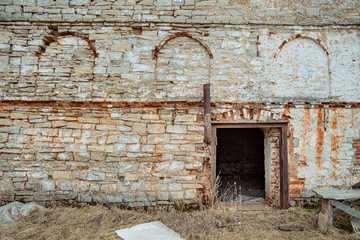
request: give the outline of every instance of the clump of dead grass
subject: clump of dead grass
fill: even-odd
[[[213,208],[193,211],[179,211],[174,208],[170,208],[166,210],[147,210],[142,209],[132,210],[126,210],[113,206],[98,206],[72,207],[53,207],[47,212],[34,212],[28,217],[20,220],[9,226],[0,228],[0,239],[75,239],[121,239],[116,236],[114,231],[120,229],[151,221],[160,221],[188,240],[213,239],[229,240],[238,239],[356,239],[354,234],[334,228],[325,235],[319,232],[314,226],[315,213],[307,211],[301,208],[292,208],[288,210],[257,211],[245,212],[229,209],[217,209]],[[301,226],[303,231],[281,231],[278,226],[291,223],[294,227]]]

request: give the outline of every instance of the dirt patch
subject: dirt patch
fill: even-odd
[[[243,212],[235,209],[229,210],[210,209],[193,211],[179,211],[174,208],[167,210],[153,210],[149,211],[139,210],[126,210],[115,207],[95,206],[87,206],[82,208],[68,207],[54,207],[48,212],[35,212],[28,217],[20,220],[9,226],[0,228],[0,239],[47,239],[121,239],[116,236],[114,231],[120,229],[151,221],[160,221],[179,234],[184,238],[190,240],[207,239],[205,240],[219,239],[224,240],[245,239],[356,239],[355,235],[348,231],[333,228],[325,235],[319,232],[314,226],[315,218],[315,212],[297,208],[285,210]],[[286,226],[289,231],[280,230],[281,226]]]

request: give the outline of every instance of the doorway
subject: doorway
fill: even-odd
[[[222,191],[227,188],[231,188],[238,194],[241,190],[241,185],[243,185],[245,194],[247,188],[262,190],[263,191],[254,191],[261,195],[262,199],[265,193],[266,204],[279,207],[285,209],[289,208],[289,189],[288,166],[288,150],[287,146],[288,128],[288,122],[282,121],[276,122],[227,123],[215,122],[211,123],[211,192]],[[231,155],[238,150],[238,156],[244,156],[248,159],[255,158],[249,156],[244,150],[248,151],[250,142],[257,142],[253,147],[252,154],[256,155],[260,160],[254,161],[257,163],[244,163],[244,167],[234,164],[238,161],[232,160],[227,160],[233,167],[225,167],[226,163],[221,163],[225,158],[234,159]],[[214,195],[213,200],[217,202],[223,201],[218,196]],[[253,197],[243,198],[255,200],[258,195],[252,194]],[[238,168],[239,172],[232,171],[231,168]],[[247,179],[248,183],[242,183],[243,179]],[[221,183],[220,177],[224,178],[224,183]],[[241,130],[249,128],[248,132]],[[219,140],[222,146],[218,147]],[[226,151],[226,146],[230,147]],[[225,142],[234,142],[227,144]],[[239,149],[243,149],[241,153]],[[225,156],[230,152],[229,156]],[[246,137],[239,137],[241,135]],[[251,184],[249,185],[249,178]]]
[[[264,135],[263,130],[259,128],[217,128],[216,172],[216,176],[218,176],[218,199],[223,202],[232,201],[247,203],[254,203],[265,202],[265,172]]]

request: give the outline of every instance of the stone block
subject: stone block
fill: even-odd
[[[156,0],[156,5],[159,6],[171,6],[172,5],[172,1],[170,0]]]
[[[125,202],[132,202],[132,203],[136,201],[135,194],[135,193],[128,192],[124,192],[122,196],[123,196],[124,203]]]
[[[165,201],[169,200],[170,196],[169,198],[169,193],[164,191],[159,191],[161,192],[157,192],[157,200],[160,200]]]
[[[10,126],[12,121],[10,120],[12,119],[0,119],[0,125],[1,125],[5,126],[3,125]]]
[[[122,52],[111,52],[110,57],[111,60],[122,60]]]
[[[127,51],[126,53],[125,51],[124,58],[124,62],[127,63],[138,63],[140,60],[140,55],[138,53],[131,51]]]
[[[307,8],[306,13],[307,11],[307,16],[311,17],[315,17],[320,15],[320,9],[318,8]]]
[[[171,171],[182,171],[184,168],[184,162],[176,161],[172,161],[174,162],[171,162],[169,169]]]
[[[170,143],[170,134],[149,134],[147,138],[147,143],[150,144],[165,144]]]
[[[0,132],[7,133],[14,133],[18,134],[20,131],[20,127],[16,126],[11,126],[13,127],[0,127]]]
[[[158,150],[164,152],[175,152],[180,150],[180,146],[178,145],[167,144],[165,145],[158,145]]]
[[[178,115],[175,117],[175,121],[184,122],[196,122],[196,115]]]
[[[193,199],[197,198],[196,197],[197,190],[193,189],[188,189],[190,190],[185,190],[184,193],[184,198],[188,200]]]
[[[68,128],[81,129],[82,128],[82,124],[80,123],[72,122],[68,122],[66,127]]]
[[[90,3],[91,0],[70,0],[70,4],[73,5],[82,5]]]
[[[114,125],[104,125],[98,124],[100,125],[96,125],[96,130],[105,131],[112,131],[116,129],[116,126]]]
[[[218,4],[221,6],[228,6],[229,4],[229,0],[218,0]]]
[[[5,177],[9,178],[13,178],[26,177],[27,175],[27,173],[25,172],[5,172]]]
[[[28,45],[31,46],[40,46],[45,47],[45,44],[43,40],[41,39],[34,39],[36,40],[32,40],[28,42]],[[34,59],[33,62],[29,62],[29,64],[33,64],[34,63]],[[37,64],[37,59],[35,56],[36,60],[35,64]],[[28,57],[31,58],[35,58],[33,57]],[[22,63],[26,64],[25,62]],[[27,58],[26,56],[25,58]],[[24,57],[23,58],[24,60]]]
[[[37,69],[37,65],[23,65],[21,69],[21,74],[25,75],[29,75],[37,72],[38,68]]]
[[[65,152],[67,153],[59,153],[57,157],[58,160],[65,161],[72,161],[74,158],[72,153]]]
[[[57,129],[48,129],[44,128],[40,130],[41,134],[41,135],[46,136],[58,136],[59,130]]]
[[[35,2],[37,1],[33,0],[17,0],[12,2],[14,3],[12,4],[16,5],[31,6],[35,6]]]
[[[4,66],[4,65],[8,65],[9,63],[9,57],[7,56],[0,56],[0,64]]]
[[[90,171],[92,172],[89,172],[86,178],[86,180],[91,181],[104,181],[105,179],[105,174],[101,172],[94,171]]]
[[[140,148],[140,144],[128,144],[127,147],[127,151],[130,152],[139,152]]]
[[[57,180],[56,182],[56,186],[60,189],[58,190],[69,191],[73,190],[73,181],[69,180]]]
[[[184,192],[182,191],[174,191],[170,192],[170,200],[177,201],[183,200],[184,198]]]
[[[119,143],[139,143],[139,139],[140,140],[138,136],[132,136],[123,135],[119,136]]]
[[[168,190],[171,191],[181,191],[182,189],[182,188],[181,184],[177,183],[172,183],[170,184],[169,185]]]
[[[186,133],[187,131],[187,126],[185,125],[167,125],[166,130],[166,132],[171,133]]]
[[[34,178],[43,179],[48,178],[48,172],[44,171],[29,171],[27,174],[29,178]]]
[[[148,153],[153,153],[155,150],[155,145],[142,145],[141,148],[141,152]]]
[[[88,173],[86,170],[81,170],[79,171],[75,171],[73,175],[74,177],[74,178],[78,179],[85,180]]]
[[[0,133],[0,143],[3,143],[8,141],[8,133]]]
[[[108,144],[118,143],[119,141],[119,136],[117,135],[110,135],[112,136],[108,136],[106,142]]]
[[[105,160],[106,156],[106,153],[102,152],[91,152],[90,156],[90,160],[98,161],[102,161]]]
[[[155,69],[153,63],[152,65],[138,64],[133,64],[132,67],[132,71],[135,72],[154,72]]]
[[[196,169],[201,169],[203,165],[203,163],[199,162],[195,163],[193,163],[187,164],[186,163],[185,168],[190,170],[191,169],[195,170]]]
[[[108,202],[109,201],[111,203],[121,203],[123,200],[123,195],[121,194],[110,194],[112,195],[107,195],[106,197]]]
[[[57,180],[58,179],[72,179],[73,177],[72,172],[68,171],[54,171],[52,174],[53,179]]]
[[[26,183],[25,185],[25,189],[27,190],[36,191],[40,191],[41,187],[39,183]]]
[[[134,123],[132,127],[132,131],[135,133],[142,135],[146,134],[146,124],[144,123]]]
[[[148,124],[148,132],[151,133],[165,133],[165,125],[163,124]]]
[[[82,192],[89,191],[90,183],[85,181],[79,181],[75,183],[74,189],[75,191]]]
[[[88,123],[95,124],[99,123],[99,118],[91,118],[79,117],[78,120],[79,123]]]
[[[117,124],[116,129],[122,132],[130,132],[131,131],[131,127],[119,125],[118,126]]]
[[[106,73],[107,69],[106,67],[94,67],[94,73],[101,74]]]
[[[121,67],[109,66],[107,72],[111,74],[120,74],[128,72],[128,69],[123,67]]]
[[[11,191],[13,190],[13,186],[11,182],[6,180],[0,180],[0,192],[2,193],[6,192]]]
[[[14,0],[1,0],[0,3],[0,5],[8,5],[12,4],[12,1]]]
[[[53,0],[52,0],[37,0],[37,6],[50,6],[55,3],[54,2]]]
[[[114,151],[117,152],[121,152],[126,151],[126,144],[114,144]]]
[[[112,192],[116,192],[117,190],[117,184],[103,184],[105,185],[101,185],[100,190],[106,193]]]

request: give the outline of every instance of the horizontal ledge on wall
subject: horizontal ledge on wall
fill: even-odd
[[[268,26],[291,27],[312,27],[316,28],[333,27],[347,27],[359,29],[359,23],[325,23],[317,24],[295,23],[282,23],[281,21],[275,22],[265,22],[249,21],[245,21],[241,23],[233,23],[229,22],[221,23],[214,23],[210,21],[196,22],[177,21],[167,20],[152,20],[136,21],[116,19],[94,19],[90,20],[72,19],[1,19],[0,24],[13,23],[17,25],[21,25],[21,23],[50,23],[73,24],[87,24],[106,23],[123,24],[128,26],[134,24],[146,24],[143,26],[150,26],[150,24],[165,24],[180,25],[197,26],[201,26],[205,25],[209,27],[224,26],[237,26],[241,27],[252,26]]]
[[[170,101],[156,102],[113,102],[109,101],[99,102],[87,102],[75,101],[71,102],[59,101],[32,101],[10,100],[4,100],[0,102],[0,107],[23,106],[49,107],[90,108],[131,108],[135,107],[139,108],[154,107],[168,107],[173,108],[176,104],[176,107],[186,108],[187,107],[192,108],[194,107],[199,108],[203,108],[203,102]],[[305,102],[306,103],[297,103],[295,104],[291,102],[280,103],[276,102],[270,103],[244,102],[212,102],[210,107],[215,107],[220,108],[224,107],[231,106],[235,108],[262,109],[266,109],[269,107],[273,107],[306,108],[317,108],[321,107],[338,108],[360,108],[360,102],[337,102],[315,103],[314,104]]]

